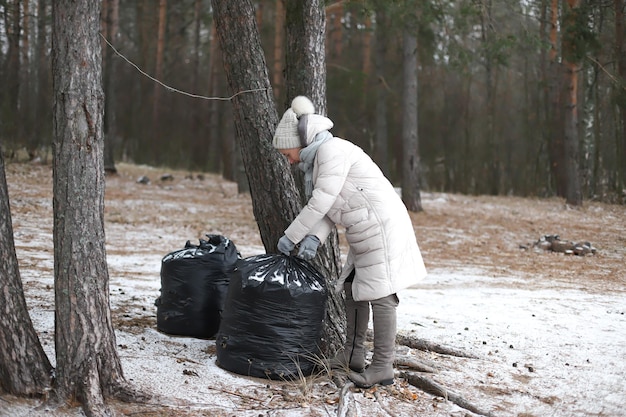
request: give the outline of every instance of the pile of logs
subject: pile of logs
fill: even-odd
[[[574,255],[583,256],[596,253],[596,249],[590,242],[573,242],[560,240],[559,235],[545,235],[533,244],[534,247],[547,251],[562,253],[569,255]]]

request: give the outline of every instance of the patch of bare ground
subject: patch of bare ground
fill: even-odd
[[[571,207],[564,204],[563,200],[555,198],[547,199],[511,197],[469,196],[450,194],[424,193],[422,197],[424,212],[411,214],[425,261],[430,268],[477,268],[488,272],[494,276],[517,274],[531,284],[552,285],[561,281],[587,288],[591,291],[603,291],[624,287],[626,276],[623,263],[626,258],[626,206],[615,205],[586,201],[582,207]],[[570,255],[544,250],[534,245],[543,235],[560,235],[560,240],[591,243],[597,250],[595,254],[583,256]]]
[[[423,212],[411,214],[418,240],[428,269],[474,268],[488,271],[495,276],[517,274],[529,280],[563,280],[598,290],[623,286],[626,274],[623,267],[626,256],[626,206],[586,201],[582,207],[567,206],[561,198],[546,199],[494,196],[475,196],[422,192]],[[222,233],[235,242],[243,242],[247,245],[262,246],[248,194],[237,194],[237,185],[214,174],[171,170],[123,163],[118,163],[118,175],[108,177],[105,200],[105,220],[108,225],[119,225],[107,229],[107,254],[128,250],[127,238],[137,250],[153,250],[157,240],[187,236],[191,239],[203,237],[205,233]],[[7,174],[12,213],[19,219],[16,229],[34,240],[47,239],[46,248],[52,248],[52,174],[50,166],[31,164],[7,164]],[[576,256],[542,250],[532,245],[543,236],[556,234],[565,241],[590,242],[597,250],[595,255]],[[151,225],[156,230],[170,231],[170,237],[150,234]],[[150,178],[149,185],[137,182],[140,177]],[[43,219],[32,226],[28,219]],[[119,234],[119,229],[128,233]]]

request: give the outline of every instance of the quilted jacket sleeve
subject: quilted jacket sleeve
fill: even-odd
[[[321,243],[325,242],[332,230],[335,225],[328,217],[324,217],[323,219],[314,226],[308,234],[312,234],[318,237]]]
[[[328,228],[330,221],[326,219],[326,215],[335,203],[345,183],[350,167],[348,156],[337,147],[332,145],[335,141],[331,140],[319,147],[316,158],[317,176],[314,180],[314,187],[312,195],[307,204],[286,230],[285,233],[289,239],[296,243],[300,242],[307,234],[314,233],[321,241],[325,240],[332,227]]]

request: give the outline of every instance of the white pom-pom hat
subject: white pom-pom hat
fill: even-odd
[[[291,104],[291,108],[297,117],[307,114],[311,114],[315,113],[315,109],[314,105],[308,97],[304,96],[298,96],[293,99]]]
[[[304,96],[297,96],[292,100],[291,107],[286,110],[277,127],[275,133],[273,140],[273,146],[277,149],[284,149],[301,148],[305,147],[311,143],[319,132],[332,128],[333,122],[329,119],[323,116],[315,114],[315,108],[310,99]]]

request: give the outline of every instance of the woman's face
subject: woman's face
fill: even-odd
[[[300,158],[300,154],[299,154],[301,149],[299,146],[298,148],[280,149],[279,152],[287,158],[289,163],[292,165],[301,161]]]

